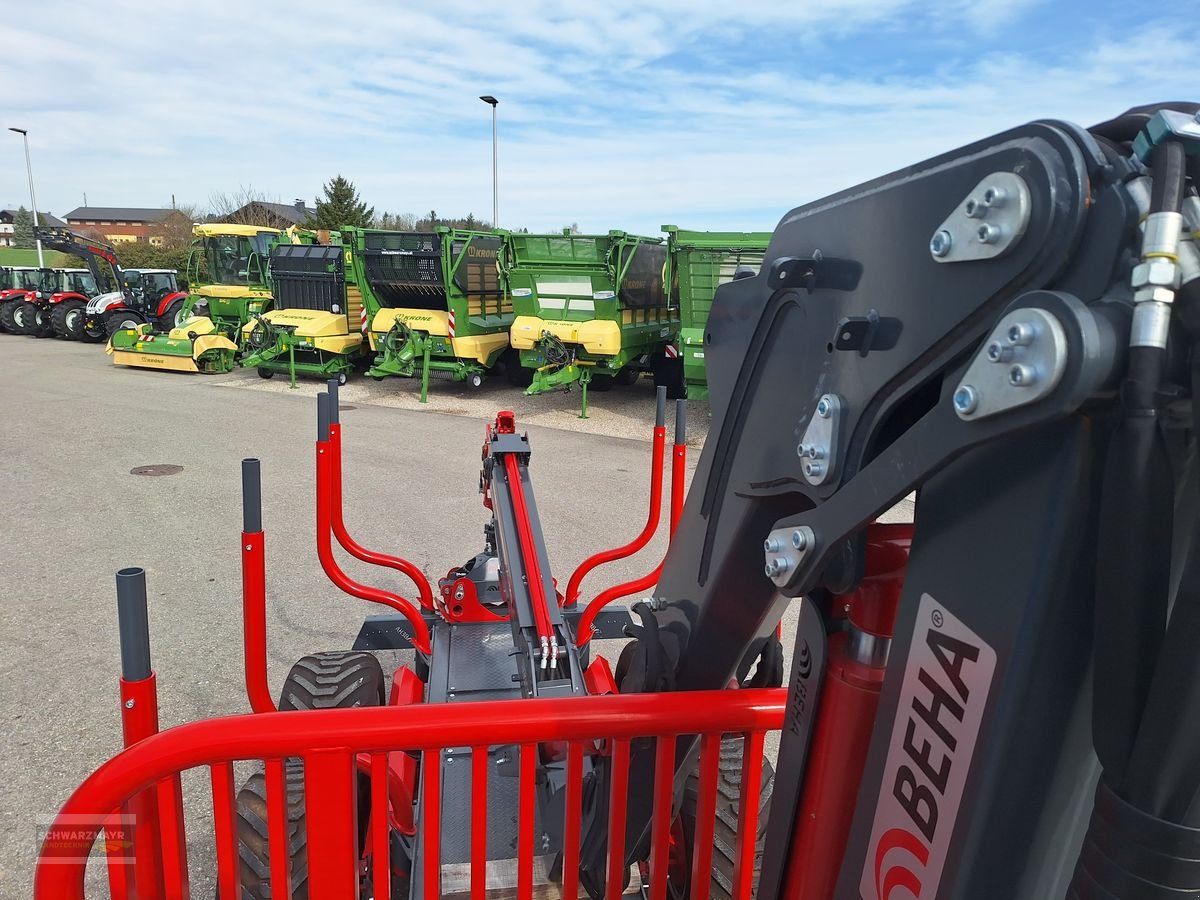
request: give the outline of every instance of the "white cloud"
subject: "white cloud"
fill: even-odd
[[[501,224],[548,230],[574,221],[590,231],[618,227],[652,233],[667,221],[690,227],[770,228],[795,205],[1034,118],[1062,117],[1089,124],[1134,104],[1177,97],[1195,44],[1173,23],[1147,21],[1132,32],[1106,32],[1098,17],[1038,49],[1022,50],[1039,20],[1032,0],[1000,3],[843,0],[784,4],[749,0],[734,5],[676,0],[567,4],[541,0],[498,8],[455,0],[424,7],[379,2],[332,5],[303,0],[278,8],[211,2],[202,6],[113,0],[98,19],[91,4],[63,3],[53,22],[27,4],[13,9],[0,25],[0,41],[46,63],[7,96],[7,123],[29,128],[41,205],[60,213],[81,203],[83,191],[95,205],[155,205],[170,201],[204,203],[210,194],[249,185],[285,200],[313,196],[333,173],[346,174],[378,210],[490,215],[490,117],[477,95],[490,92],[501,98]],[[0,204],[27,202],[20,142],[0,141]],[[854,67],[831,59],[831,48],[859,46]],[[908,49],[914,34],[924,38],[923,50]]]

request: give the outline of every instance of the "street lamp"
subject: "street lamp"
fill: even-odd
[[[38,231],[39,224],[37,206],[31,167],[27,130],[18,128],[10,127],[10,131],[18,133],[23,137],[31,199],[33,209],[32,213],[39,268],[45,268],[44,263],[42,245]]]
[[[478,98],[492,107],[492,114],[493,186],[493,217],[492,228],[498,228],[498,211],[497,146],[497,111],[498,101],[494,96],[485,95]]]

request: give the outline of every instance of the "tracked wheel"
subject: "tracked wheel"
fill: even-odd
[[[54,305],[51,314],[51,322],[55,335],[61,338],[71,340],[81,340],[83,333],[83,321],[85,314],[85,305],[83,301],[75,299],[63,301]]]
[[[502,359],[505,376],[511,386],[524,389],[532,384],[535,370],[522,366],[518,352],[510,349],[503,354]]]
[[[181,325],[186,321],[182,315],[185,303],[184,299],[180,298],[171,303],[158,318],[158,322],[161,329],[167,332]]]
[[[85,312],[82,316],[80,327],[80,340],[86,343],[98,343],[103,342],[108,338],[103,321],[103,314],[89,314]]]
[[[108,336],[112,337],[116,332],[124,330],[135,330],[147,321],[144,316],[133,310],[121,308],[107,313],[104,320],[105,328]]]
[[[743,739],[739,737],[728,737],[721,741],[717,783],[716,814],[714,829],[709,897],[719,900],[732,899],[742,788]],[[764,842],[774,778],[774,768],[764,757],[759,791],[757,830],[752,895],[757,893]],[[696,816],[699,797],[699,773],[697,765],[689,775],[685,785],[679,821],[688,864],[681,869],[689,872],[696,825]],[[671,896],[681,898],[690,896],[689,885],[679,884],[677,877],[670,886]],[[672,866],[672,874],[680,871]]]
[[[55,336],[51,310],[47,305],[41,303],[34,305],[33,320],[33,336],[41,338],[47,338]]]
[[[36,309],[34,304],[26,300],[16,302],[13,311],[13,317],[16,333],[28,335],[33,335],[37,334]]]
[[[380,706],[384,701],[384,676],[378,660],[368,652],[324,652],[303,657],[291,669],[282,688],[278,706],[281,711]],[[272,891],[267,821],[266,780],[264,773],[256,773],[249,778],[237,795],[237,829],[239,845],[241,897],[245,900],[282,900],[283,895]],[[308,900],[308,854],[302,761],[290,758],[286,763],[288,858],[291,887],[290,900]],[[370,809],[369,780],[360,774],[358,781],[359,846],[363,845]],[[406,896],[408,886],[395,884],[402,880],[393,875],[393,896]]]
[[[637,383],[641,375],[641,371],[631,366],[624,366],[614,377],[615,382],[618,386],[625,387],[631,386]]]

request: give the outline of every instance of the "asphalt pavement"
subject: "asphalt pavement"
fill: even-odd
[[[113,367],[99,346],[0,334],[0,580],[8,595],[0,610],[0,684],[8,698],[0,713],[0,821],[0,898],[30,896],[39,825],[46,825],[77,783],[120,748],[114,571],[130,565],[147,569],[152,661],[157,674],[162,727],[248,710],[242,678],[240,599],[240,459],[251,455],[262,459],[264,524],[267,535],[269,664],[272,684],[279,686],[292,662],[308,652],[349,647],[370,605],[338,593],[321,573],[313,545],[314,383],[295,391],[265,388],[253,372],[207,377]],[[467,408],[442,401],[446,412],[373,402],[386,387],[350,384],[342,395],[347,525],[362,544],[408,557],[433,580],[480,550],[486,514],[478,492],[479,456],[487,414],[521,405],[514,390],[495,384]],[[580,432],[578,420],[560,411],[554,428],[529,425],[532,476],[553,570],[561,583],[590,552],[628,540],[645,520],[650,453],[647,440]],[[206,776],[186,779],[189,840],[201,863],[193,868],[193,896],[212,896]],[[625,394],[595,395],[593,405],[619,411],[631,434],[649,436],[654,392],[642,384]],[[613,565],[588,583],[593,589],[638,576],[654,566],[666,547],[661,535],[640,556]],[[401,575],[344,561],[353,578],[412,595]],[[175,475],[131,475],[138,466],[182,466]],[[562,397],[561,411],[574,409],[578,397]],[[698,447],[702,432],[688,435]]]

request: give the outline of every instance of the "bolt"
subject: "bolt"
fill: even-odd
[[[1001,363],[1010,361],[1015,353],[1011,347],[1006,347],[998,341],[993,341],[988,346],[986,350],[986,354],[989,360],[994,363]]]
[[[797,447],[797,455],[802,458],[806,457],[808,453],[808,447],[810,446],[804,443],[800,443]]]
[[[782,547],[780,540],[776,537],[772,536],[767,538],[764,542],[764,551],[767,553],[777,553]]]
[[[455,758],[455,757],[451,755],[452,756],[447,756],[447,757],[446,761],[448,765],[453,763]]]
[[[252,545],[248,544],[243,548],[247,551],[251,551],[252,549]]]
[[[764,572],[767,577],[770,578],[774,577],[775,572],[774,567],[772,563],[767,563],[764,568]]]
[[[793,547],[797,550],[802,551],[806,549],[808,542],[807,537],[804,532],[798,529],[794,531],[791,536],[791,540]]]
[[[953,396],[953,403],[957,412],[961,414],[968,414],[972,412],[977,408],[979,399],[977,390],[972,385],[961,385],[955,392]]]
[[[1009,376],[1009,383],[1014,386],[1028,386],[1033,384],[1036,380],[1036,372],[1032,367],[1024,365],[1015,365],[1010,369]]]
[[[125,702],[125,709],[133,709],[135,705],[135,701],[132,699],[130,699]]]
[[[824,471],[824,466],[818,462],[807,462],[804,467],[804,471],[807,476],[811,478],[816,478],[821,476]]]
[[[973,198],[967,200],[964,209],[967,216],[971,218],[981,218],[987,214],[987,209],[985,205],[979,203]]]
[[[997,208],[1002,206],[1006,198],[1006,193],[1002,188],[994,187],[988,187],[985,191],[983,197],[983,206],[990,208]]]
[[[945,257],[949,252],[952,246],[952,236],[949,231],[944,229],[939,231],[931,238],[929,246],[931,254],[935,257],[940,258]]]
[[[791,566],[791,561],[786,557],[779,557],[772,561],[773,570],[775,575],[779,575],[785,573]]]
[[[1033,328],[1029,323],[1023,322],[1017,322],[1008,328],[1007,337],[1009,343],[1015,346],[1026,346],[1032,343],[1035,336]]]
[[[988,224],[980,225],[976,232],[978,240],[983,243],[990,244],[997,242],[1001,236],[1001,231],[999,227]]]
[[[827,451],[825,447],[815,444],[811,445],[807,445],[805,457],[816,460],[823,459],[827,456]]]
[[[820,399],[816,409],[818,415],[822,418],[827,418],[831,415],[832,409],[832,404],[828,396],[825,396]]]

